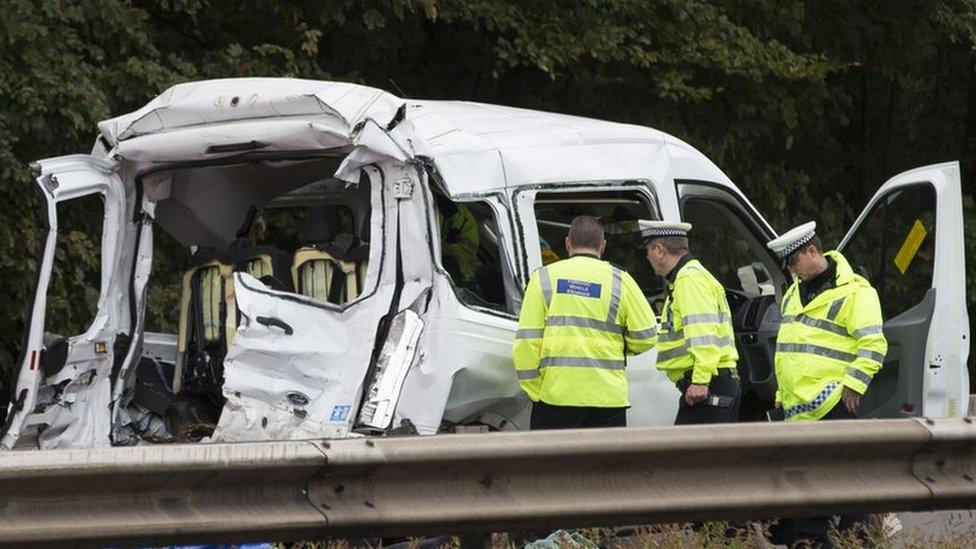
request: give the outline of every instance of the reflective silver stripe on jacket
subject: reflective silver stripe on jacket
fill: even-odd
[[[635,331],[629,330],[626,333],[626,337],[632,339],[638,340],[643,339],[651,339],[657,335],[658,328],[656,326],[649,329]]]
[[[660,352],[658,356],[658,361],[664,361],[679,357],[688,353],[690,347],[702,345],[712,345],[721,346],[732,345],[733,341],[731,337],[727,336],[723,337],[719,337],[714,335],[709,335],[705,336],[695,337],[687,339],[683,345],[667,351]]]
[[[731,321],[731,317],[723,311],[718,313],[712,313],[694,314],[681,317],[682,326],[686,326],[698,323],[718,323],[726,321],[726,320]]]
[[[846,296],[845,297],[835,300],[831,305],[828,311],[827,318],[832,321],[835,320],[838,315],[840,310],[844,303]]]
[[[517,376],[519,380],[523,380],[532,379],[540,377],[540,373],[539,370],[516,370]]]
[[[541,287],[543,294],[547,310],[550,307],[553,295],[551,283],[550,279],[548,275],[548,271],[546,267],[543,267],[538,270]]]
[[[875,361],[879,363],[883,363],[885,355],[877,352],[865,349],[860,349],[857,353],[858,357],[870,359]]]
[[[664,333],[659,336],[659,343],[675,341],[682,339],[684,336],[683,331],[668,332]]]
[[[870,384],[872,380],[872,376],[855,368],[851,368],[849,367],[846,371],[846,375],[854,378],[866,384]]]
[[[608,332],[616,334],[621,334],[623,329],[620,325],[613,323],[586,317],[570,316],[564,315],[549,316],[546,322],[548,326],[576,327],[587,328]]]
[[[553,367],[569,367],[592,368],[616,370],[624,370],[626,364],[625,360],[603,359],[597,359],[586,357],[567,357],[552,356],[541,359],[540,368]]]
[[[607,323],[615,323],[619,308],[621,289],[621,272],[616,266],[611,266],[612,272],[612,278],[611,295],[607,319],[606,320]]]
[[[853,331],[852,334],[854,337],[859,339],[869,335],[879,334],[883,333],[883,325],[873,325],[860,328]]]
[[[778,343],[776,347],[776,352],[806,353],[848,362],[852,362],[856,357],[856,355],[849,353],[828,348],[809,344],[783,343]]]
[[[827,320],[819,319],[803,314],[798,315],[784,315],[780,323],[784,324],[794,322],[798,322],[804,325],[827,331],[845,337],[849,335],[846,329],[842,326]]]
[[[540,328],[532,329],[518,329],[516,335],[516,339],[535,339],[542,338],[544,334],[544,329]]]
[[[793,293],[791,292],[786,295],[782,304],[781,311],[785,316],[785,313],[788,309],[789,303],[792,301]]]
[[[785,418],[790,418],[802,413],[814,411],[822,405],[841,384],[838,382],[830,382],[824,388],[811,402],[790,407],[784,411]]]
[[[722,337],[714,335],[705,335],[696,337],[688,338],[685,343],[686,347],[691,347],[705,345],[726,346],[732,344],[732,338],[728,336]]]

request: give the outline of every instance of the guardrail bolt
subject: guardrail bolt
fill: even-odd
[[[963,418],[963,421],[969,424],[972,424],[973,422],[973,418],[969,416]]]
[[[322,441],[321,444],[322,448],[328,449],[332,447],[328,441]]]
[[[372,502],[368,501],[363,501],[364,505],[370,508],[375,508],[375,506]]]
[[[936,483],[936,479],[930,476],[927,476],[926,479],[927,482],[932,483]]]
[[[486,489],[490,489],[493,484],[493,479],[491,475],[487,474],[477,482],[480,484]]]
[[[966,473],[962,475],[965,480],[972,482],[974,479],[975,478],[971,475],[967,473]]]
[[[344,491],[344,486],[342,485],[337,485],[334,489],[335,494],[338,495],[342,494]]]
[[[927,425],[935,425],[935,421],[933,419],[929,418],[925,418],[925,421]]]
[[[372,440],[366,440],[366,445],[370,447],[373,447],[375,444],[376,443]]]
[[[936,461],[936,466],[941,470],[945,469],[946,462],[944,459],[940,459]]]

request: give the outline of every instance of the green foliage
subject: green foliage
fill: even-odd
[[[827,242],[836,242],[876,188],[888,177],[912,166],[960,158],[966,180],[967,256],[976,244],[972,178],[976,165],[976,0],[904,0],[894,10],[885,0],[626,0],[616,1],[408,0],[248,1],[231,3],[202,0],[1,0],[0,29],[0,275],[6,282],[0,326],[0,371],[9,372],[23,332],[36,255],[44,239],[40,195],[31,187],[26,167],[30,160],[90,149],[97,121],[138,107],[172,83],[203,78],[263,75],[359,81],[411,97],[466,99],[578,114],[653,126],[685,139],[710,156],[745,192],[779,230],[814,217],[822,224]],[[150,324],[171,328],[180,261],[164,259],[155,265],[154,284],[174,289],[150,297]],[[82,275],[70,274],[49,295],[60,317],[82,317],[67,304],[92,293]],[[92,249],[81,239],[72,253],[82,257]],[[969,287],[976,291],[976,277],[970,270]]]

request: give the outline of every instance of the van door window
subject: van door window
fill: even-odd
[[[101,249],[104,214],[104,200],[102,194],[91,194],[75,199],[57,203],[58,227],[53,268],[48,288],[45,321],[45,332],[69,336],[85,333],[95,318],[101,287]]]
[[[726,288],[741,291],[753,295],[771,295],[776,291],[768,266],[763,262],[768,260],[769,254],[761,248],[766,244],[751,234],[741,220],[728,206],[717,200],[700,198],[690,198],[683,203],[682,218],[693,226],[690,241],[691,252]]]
[[[536,195],[535,210],[542,264],[545,265],[568,257],[565,247],[565,239],[573,219],[580,215],[590,215],[599,217],[604,227],[607,244],[603,259],[621,267],[635,279],[647,295],[659,295],[664,291],[663,280],[655,274],[646,259],[645,253],[639,249],[641,242],[636,219],[658,219],[657,215],[647,195],[635,190],[607,192],[540,192]]]
[[[891,319],[922,301],[932,284],[935,249],[935,231],[936,191],[930,184],[920,184],[896,189],[878,201],[851,236],[845,248],[844,254],[856,272],[867,278],[879,293],[884,319]]]
[[[505,258],[503,245],[494,211],[488,203],[480,201],[456,202],[437,192],[435,198],[438,229],[441,241],[441,264],[450,276],[456,288],[458,296],[463,303],[507,313],[513,313],[514,306],[506,296],[506,273],[510,273],[510,266]]]

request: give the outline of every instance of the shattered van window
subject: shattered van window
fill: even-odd
[[[84,333],[92,323],[96,314],[101,282],[101,249],[104,212],[104,201],[101,194],[92,194],[57,204],[58,227],[54,263],[48,290],[44,331],[68,337]]]
[[[572,220],[579,215],[598,216],[603,224],[607,245],[603,259],[621,267],[634,277],[647,296],[659,295],[663,290],[662,280],[657,277],[646,260],[644,252],[638,249],[641,240],[637,226],[638,219],[654,219],[658,217],[653,206],[644,195],[635,191],[594,192],[546,192],[537,194],[535,208],[542,263],[548,264],[568,257],[565,247],[565,240]]]
[[[441,264],[451,277],[462,301],[469,304],[505,312],[513,312],[506,299],[505,284],[505,269],[498,227],[493,211],[487,203],[477,202],[454,202],[441,194],[435,194],[438,226],[441,239]]]

